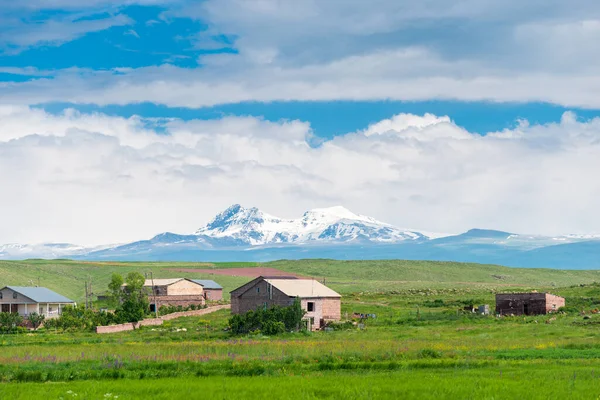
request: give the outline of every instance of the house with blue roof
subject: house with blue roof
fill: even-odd
[[[0,290],[0,312],[17,313],[25,317],[32,313],[37,313],[43,315],[47,318],[54,318],[60,316],[64,307],[68,305],[73,306],[77,305],[74,301],[44,287],[32,287],[6,286]]]

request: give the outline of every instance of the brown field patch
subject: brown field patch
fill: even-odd
[[[294,276],[300,278],[304,276],[268,267],[248,267],[246,268],[235,268],[213,269],[195,269],[183,268],[169,269],[170,271],[183,272],[192,272],[196,273],[233,276],[255,278],[259,276]]]

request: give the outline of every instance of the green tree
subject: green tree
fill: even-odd
[[[147,295],[144,289],[145,277],[137,272],[130,272],[125,279],[126,285],[124,288],[122,296],[122,303],[117,308],[115,312],[119,320],[126,322],[138,322],[144,318],[149,308],[149,304]]]
[[[29,314],[28,319],[32,325],[34,329],[36,329],[44,322],[45,318],[44,314],[39,314],[34,312],[34,313]]]
[[[112,273],[111,280],[108,286],[109,291],[112,305],[116,307],[120,304],[122,297],[123,291],[122,286],[124,282],[123,278],[120,274]]]
[[[19,315],[15,313],[8,313],[0,313],[0,331],[8,333],[17,332],[17,327],[21,325],[24,319]]]

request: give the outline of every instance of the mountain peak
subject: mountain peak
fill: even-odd
[[[283,219],[264,213],[257,208],[245,208],[236,204],[219,214],[204,227],[199,229],[195,234],[218,238],[228,238],[242,241],[252,245],[258,245],[284,243],[300,243],[325,240],[345,242],[354,240],[380,242],[394,242],[406,240],[419,240],[427,237],[421,233],[402,230],[369,217],[356,214],[342,206],[336,206],[324,208],[316,208],[304,213],[302,217],[297,219]]]
[[[316,214],[329,215],[336,216],[341,218],[354,219],[360,217],[346,208],[342,206],[331,206],[333,207],[321,208],[317,208],[309,210],[305,215],[310,213],[311,214]]]

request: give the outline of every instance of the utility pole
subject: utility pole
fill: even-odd
[[[83,283],[85,283],[85,309],[88,309],[88,287],[87,280]]]
[[[152,285],[152,291],[154,303],[155,313],[155,317],[158,318],[158,305],[156,299],[156,292],[153,279],[153,274],[151,271],[149,272]],[[144,275],[147,277],[148,272]]]
[[[90,298],[89,303],[90,309],[93,309],[93,296],[92,285],[92,281],[90,277],[89,288],[89,294]]]

